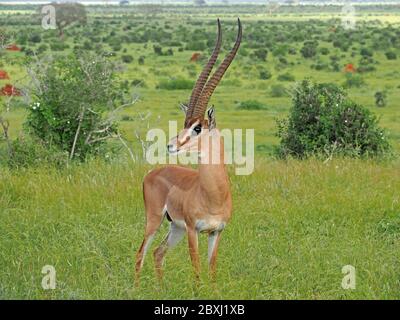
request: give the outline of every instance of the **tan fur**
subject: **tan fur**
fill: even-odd
[[[238,35],[234,46],[211,77],[209,75],[217,59],[221,44],[221,26],[218,18],[218,35],[216,45],[211,57],[199,77],[193,89],[189,105],[181,105],[186,115],[184,129],[168,143],[168,151],[173,154],[178,154],[184,152],[194,152],[199,154],[199,164],[197,170],[178,166],[168,166],[154,170],[145,177],[143,189],[146,214],[146,228],[143,242],[137,254],[136,263],[136,279],[138,283],[146,252],[150,245],[154,235],[159,228],[166,213],[171,219],[170,230],[167,236],[154,252],[156,274],[162,279],[162,266],[164,257],[168,249],[176,245],[185,233],[188,235],[188,243],[190,255],[197,279],[199,278],[200,266],[198,248],[198,232],[205,232],[209,233],[209,246],[208,255],[210,272],[215,278],[217,253],[221,233],[225,226],[230,220],[232,212],[232,201],[228,177],[224,162],[224,149],[223,140],[216,126],[213,107],[207,111],[208,119],[204,117],[209,99],[231,63],[235,57],[240,45],[242,37],[242,25],[238,18]]]
[[[144,178],[144,197],[147,221],[144,240],[137,254],[136,275],[138,279],[142,264],[144,247],[148,238],[157,231],[164,217],[163,209],[166,205],[169,215],[173,222],[179,223],[184,222],[188,237],[189,251],[197,278],[200,272],[198,246],[198,223],[205,226],[206,230],[201,230],[208,233],[217,232],[217,238],[210,262],[210,271],[215,275],[216,267],[216,259],[220,234],[219,226],[227,224],[230,219],[232,211],[232,202],[229,181],[224,162],[223,150],[223,141],[217,128],[207,132],[207,124],[203,123],[205,135],[214,137],[213,141],[217,141],[218,146],[213,143],[202,147],[199,137],[195,139],[195,143],[187,143],[180,146],[180,151],[185,151],[185,145],[193,151],[195,144],[202,155],[197,170],[173,165],[153,170]],[[162,262],[167,249],[166,240],[155,250],[156,271],[160,278],[162,277]],[[211,164],[212,152],[219,151],[219,163]],[[203,158],[209,156],[208,162],[204,163]],[[179,137],[171,141],[177,142]],[[182,130],[181,135],[185,135]]]

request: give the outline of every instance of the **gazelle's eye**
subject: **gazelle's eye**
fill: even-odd
[[[194,128],[193,130],[196,135],[200,134],[202,129],[200,125],[199,125],[195,127]]]

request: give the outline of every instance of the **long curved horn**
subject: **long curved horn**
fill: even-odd
[[[234,46],[224,60],[210,79],[205,86],[192,113],[192,117],[204,117],[205,111],[210,98],[212,95],[215,89],[229,67],[232,61],[233,61],[240,46],[242,37],[242,27],[239,17],[238,20],[238,33],[236,41]]]
[[[222,41],[222,37],[221,24],[219,19],[217,19],[218,29],[218,34],[216,44],[212,54],[207,64],[204,68],[199,77],[192,91],[192,92],[189,104],[186,118],[188,119],[191,118],[193,112],[196,104],[205,84],[206,84],[211,71],[216,62],[221,46]]]

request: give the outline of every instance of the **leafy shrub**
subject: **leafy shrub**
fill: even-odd
[[[280,81],[295,81],[295,77],[291,74],[290,73],[286,73],[284,74],[278,75],[277,80]]]
[[[69,48],[68,44],[64,43],[60,41],[52,41],[50,44],[50,49],[53,51],[63,51],[68,48]]]
[[[304,42],[303,46],[300,51],[304,58],[311,58],[315,56],[316,56],[317,52],[318,43],[315,41],[307,41],[305,42]]]
[[[42,39],[41,38],[40,34],[35,33],[33,34],[29,37],[29,41],[33,43],[40,43]]]
[[[71,158],[85,159],[87,155],[99,153],[103,144],[116,131],[116,124],[111,120],[104,119],[104,115],[114,109],[117,102],[122,98],[115,80],[113,65],[103,58],[92,55],[72,56],[60,56],[46,65],[40,64],[33,66],[35,77],[35,86],[32,91],[33,103],[29,106],[27,119],[25,126],[29,133],[40,140],[46,146],[56,148],[62,152],[69,152]]]
[[[48,47],[46,44],[42,44],[38,47],[37,52],[39,54],[41,54],[47,51]]]
[[[186,46],[186,50],[195,51],[202,51],[206,50],[207,47],[205,42],[203,41],[189,41]]]
[[[124,63],[130,63],[134,60],[132,56],[130,55],[122,55],[121,58]]]
[[[354,87],[358,88],[364,85],[365,85],[364,79],[359,75],[358,74],[350,73],[346,73],[346,80],[344,84],[344,85],[346,88],[350,88]]]
[[[83,49],[89,51],[89,50],[93,50],[93,47],[92,42],[91,42],[87,40],[85,41],[84,41],[83,45]]]
[[[376,69],[373,65],[367,64],[363,65],[362,65],[357,69],[359,73],[363,73],[376,71]]]
[[[68,158],[68,153],[63,152],[58,149],[48,145],[37,139],[32,138],[28,136],[19,136],[16,140],[12,141],[11,146],[12,153],[7,159],[7,165],[11,168],[19,168],[34,167],[39,166],[44,164],[49,165],[63,166],[67,162]]]
[[[379,91],[374,94],[375,99],[375,103],[377,107],[384,107],[386,106],[386,102],[387,94],[385,91]]]
[[[272,97],[283,97],[287,96],[287,90],[284,86],[280,84],[276,84],[271,86],[271,91],[270,93]]]
[[[162,48],[162,47],[155,45],[153,47],[154,53],[157,55],[161,55],[159,56],[163,55]]]
[[[194,81],[185,79],[169,79],[167,80],[161,80],[157,86],[156,87],[157,89],[174,90],[188,90],[192,89],[194,85]]]
[[[268,107],[262,103],[256,100],[247,100],[242,102],[241,102],[238,107],[238,109],[243,110],[264,110]]]
[[[323,55],[328,55],[329,53],[329,49],[325,47],[324,47],[320,49],[320,53]]]
[[[361,48],[360,53],[363,57],[372,57],[373,55],[373,54],[372,50],[371,50],[367,48]]]
[[[261,70],[259,73],[259,78],[262,80],[267,80],[271,78],[272,76],[271,72],[267,70]]]
[[[115,44],[111,47],[114,52],[117,52],[121,50],[122,49],[122,45],[118,43],[119,44]]]
[[[367,109],[349,100],[345,91],[341,88],[333,84],[313,84],[305,79],[294,92],[293,103],[288,119],[278,121],[278,135],[280,139],[280,145],[277,150],[278,154],[283,157],[292,156],[302,158],[314,154],[340,154],[352,156],[362,156],[366,155],[373,156],[382,155],[391,149],[384,130],[379,127],[377,118]]]
[[[389,51],[385,53],[387,59],[390,60],[396,60],[397,58],[397,57],[396,53],[392,51]]]
[[[261,48],[263,49],[258,49],[254,51],[254,54],[257,59],[262,61],[266,61],[268,53],[268,51],[269,50]]]

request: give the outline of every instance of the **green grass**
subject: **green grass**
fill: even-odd
[[[271,87],[280,83],[289,89],[295,82],[278,82],[277,75],[289,72],[298,82],[307,76],[318,82],[345,83],[344,72],[317,71],[310,68],[316,61],[303,59],[300,54],[301,43],[293,43],[297,55],[287,55],[288,67],[278,70],[279,58],[270,51],[266,63],[240,54],[213,96],[219,128],[255,129],[256,161],[255,172],[249,176],[235,176],[233,168],[229,166],[234,204],[233,219],[223,233],[220,249],[217,286],[207,280],[206,236],[201,236],[202,275],[200,285],[195,285],[187,247],[185,240],[166,257],[164,286],[156,281],[151,253],[147,255],[140,288],[134,288],[134,258],[143,236],[145,220],[141,188],[143,177],[152,167],[140,163],[129,165],[122,158],[108,164],[100,159],[60,170],[44,167],[13,171],[0,166],[0,299],[22,298],[27,299],[177,299],[210,298],[243,299],[400,299],[399,269],[400,265],[400,163],[398,159],[382,161],[335,159],[326,163],[312,159],[305,161],[279,161],[268,158],[266,154],[277,144],[275,119],[286,115],[290,107],[290,97],[271,97]],[[152,126],[167,129],[169,120],[184,121],[178,103],[187,101],[191,90],[165,90],[156,88],[160,82],[173,79],[186,79],[193,81],[203,65],[188,63],[193,51],[179,51],[174,47],[174,56],[157,56],[153,51],[153,43],[124,43],[114,59],[120,61],[121,55],[132,54],[134,61],[126,65],[120,77],[124,80],[142,79],[147,86],[135,89],[140,95],[140,101],[120,114],[134,120],[120,122],[121,129],[137,149],[135,130],[140,128],[142,135]],[[183,24],[190,32],[200,27],[215,34],[215,17],[221,16],[224,28],[233,36],[235,29],[225,23],[236,18],[236,10],[241,10],[245,36],[241,49],[252,53],[246,31],[253,33],[258,27],[267,28],[282,27],[283,32],[294,21],[317,25],[314,36],[327,37],[330,18],[338,18],[339,12],[294,14],[288,13],[270,15],[229,5],[226,11],[210,12],[206,8],[194,13],[184,7],[170,13],[157,13],[158,29],[169,23],[174,31]],[[383,50],[376,50],[377,71],[363,75],[366,86],[349,90],[350,97],[380,116],[382,126],[387,128],[396,153],[400,150],[400,125],[398,60],[390,61],[385,58]],[[93,30],[91,22],[100,17],[110,29],[100,29],[101,37],[113,30],[121,36],[123,26],[130,22],[142,31],[156,26],[156,20],[140,13],[128,18],[120,13],[99,13],[90,12],[88,29],[70,28],[82,37],[77,40],[67,32],[65,39],[72,49],[74,42],[81,44]],[[0,87],[9,82],[21,85],[25,84],[24,54],[7,52],[0,68],[8,71],[12,81],[0,81]],[[368,22],[368,28],[379,31],[387,23],[398,29],[400,22],[400,13],[370,12],[360,11],[359,22]],[[10,123],[10,135],[13,140],[21,134],[26,111],[18,107],[1,113]],[[44,265],[54,265],[57,272],[57,290],[44,291],[41,287],[41,270]],[[342,290],[342,266],[349,264],[356,268],[356,290]],[[360,56],[351,57],[351,49],[345,53],[320,39],[320,46],[329,48],[332,54],[342,55],[340,62],[357,64]],[[388,105],[384,108],[374,107],[374,92],[388,89]],[[267,108],[260,110],[240,110],[236,107],[245,100],[255,100]],[[261,68],[272,72],[272,78],[267,80],[258,79]],[[168,229],[165,222],[152,247],[161,241]],[[10,17],[15,11],[0,11],[0,24]],[[147,122],[137,122],[137,114],[151,112]],[[50,31],[41,42],[48,44],[57,36]],[[22,24],[9,27],[18,32],[28,29]],[[137,65],[138,57],[146,56],[144,65]],[[309,19],[318,19],[326,24],[319,25]],[[42,32],[39,25],[31,25],[32,29]],[[324,63],[330,56],[318,56]],[[31,18],[14,16],[24,22]],[[111,19],[117,20],[117,24],[106,24]],[[382,21],[384,25],[377,25],[375,19]]]
[[[315,160],[285,162],[257,159],[255,173],[250,176],[231,176],[234,205],[233,219],[223,234],[220,249],[217,287],[213,286],[208,280],[206,269],[206,236],[199,237],[203,271],[200,286],[195,286],[186,241],[179,244],[166,258],[164,286],[160,286],[155,278],[152,255],[148,254],[143,273],[141,287],[134,288],[134,256],[141,242],[144,229],[144,212],[141,190],[141,180],[150,167],[141,165],[105,164],[95,162],[62,170],[36,169],[12,172],[2,169],[0,174],[0,294],[0,298],[69,299],[108,299],[214,298],[237,299],[399,299],[400,224],[398,217],[400,210],[400,176],[399,163],[381,163],[357,160],[335,160],[326,164]],[[41,287],[41,268],[46,264],[54,265],[57,272],[57,290],[44,291]],[[349,264],[356,268],[356,290],[347,291],[341,288],[341,267]],[[166,220],[153,245],[152,250],[167,232]]]

